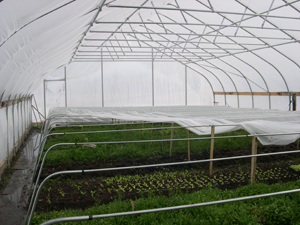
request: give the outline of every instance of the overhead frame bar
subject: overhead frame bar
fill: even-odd
[[[119,5],[114,5],[108,4],[107,7],[112,8],[125,8],[138,9],[163,10],[179,11],[184,12],[193,12],[212,13],[217,13],[235,15],[256,16],[258,16],[272,18],[290,19],[299,20],[299,18],[297,17],[280,16],[268,15],[253,13],[244,13],[236,12],[220,11],[216,11],[196,9],[175,8],[165,7],[159,7],[141,6],[137,6]],[[299,1],[299,0],[289,3],[292,4]],[[271,11],[273,10],[268,10]]]
[[[135,33],[136,35],[138,34],[163,35],[174,35],[174,33],[152,32],[148,32],[130,31],[116,31],[115,34],[131,34]],[[255,38],[265,39],[284,40],[293,40],[292,38],[288,38],[272,37],[262,37],[244,36],[226,35],[226,37],[239,38],[244,38],[257,39]],[[201,34],[181,33],[177,33],[175,34],[180,35],[195,36],[202,37],[206,36],[209,37],[214,37],[217,35],[205,34]],[[110,33],[113,31],[95,30],[91,30],[88,32],[93,33]],[[91,41],[98,41],[100,40],[94,39],[86,39],[84,40]],[[151,39],[152,41],[152,36]]]
[[[174,25],[178,26],[178,25],[197,26],[209,26],[214,27],[212,26],[220,27],[220,24],[206,23],[205,24],[201,23],[189,23],[191,22],[186,23],[182,23],[178,22],[179,23],[167,22],[144,22],[144,23],[136,21],[127,21],[123,24],[134,24],[139,25],[137,24],[152,25]],[[229,28],[236,28],[241,27],[249,29],[253,29],[270,30],[285,31],[300,32],[300,29],[279,28],[273,27],[263,27],[259,26],[255,27],[256,26],[251,26],[243,25],[237,26],[236,23],[228,25],[223,24],[220,29]],[[94,23],[99,24],[120,24],[124,22],[120,21],[97,21]],[[242,19],[240,22],[244,21],[244,19]]]

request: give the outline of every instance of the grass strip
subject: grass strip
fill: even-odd
[[[109,144],[97,145],[93,147],[79,146],[80,145],[70,146],[59,146],[50,151],[46,160],[46,164],[65,163],[91,161],[114,159],[121,159],[125,158],[130,159],[147,158],[168,156],[170,149],[170,142],[164,142],[164,148],[162,148],[162,143],[156,142],[158,143],[140,143],[118,144]],[[142,140],[151,140],[151,131],[134,131],[132,132],[101,133],[64,135],[54,136],[50,136],[47,140],[45,147],[45,151],[51,146],[58,143],[76,143],[91,142],[129,141]],[[215,150],[224,149],[251,148],[251,138],[228,138],[215,140]],[[191,154],[195,154],[210,150],[210,139],[206,140],[195,140],[190,142]],[[174,141],[172,149],[173,154],[180,153],[187,153],[187,141]],[[123,126],[118,125],[114,126],[92,127],[84,127],[85,131],[123,129]],[[187,134],[185,129],[174,129],[174,139],[182,138],[186,138]],[[215,136],[234,136],[247,134],[244,130],[239,130]],[[156,140],[162,139],[162,130],[155,130],[153,133],[153,139]],[[67,128],[58,128],[54,133],[76,131],[82,131],[79,128],[79,130]],[[171,129],[166,129],[164,132],[164,138],[167,139],[171,138]],[[190,138],[196,138],[200,136],[190,132]],[[132,128],[138,128],[137,124]],[[155,126],[159,126],[157,123]]]

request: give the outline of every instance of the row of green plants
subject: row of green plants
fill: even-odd
[[[299,212],[300,197],[299,193],[298,193],[249,200],[202,207],[139,215],[108,218],[103,219],[79,222],[69,222],[65,224],[155,224],[278,224],[282,225],[289,224],[300,224],[300,210]],[[296,189],[300,189],[300,179],[294,182],[280,183],[271,185],[267,185],[263,183],[257,183],[253,185],[242,186],[234,190],[229,190],[223,191],[217,188],[210,187],[193,193],[177,192],[170,196],[154,195],[140,198],[134,201],[134,210],[140,210],[167,207],[228,199],[236,198],[246,196]],[[71,210],[53,211],[49,213],[45,213],[35,214],[32,224],[39,224],[43,222],[54,218],[87,215],[93,215],[132,211],[132,200],[123,200],[120,198],[106,205],[98,204],[84,211],[80,210]],[[64,195],[63,190],[61,195]]]
[[[214,171],[213,176],[209,176],[207,172],[196,170],[197,169],[168,172],[156,172],[149,174],[141,174],[117,176],[104,178],[100,177],[89,179],[78,179],[73,180],[70,178],[62,181],[58,178],[47,183],[42,192],[39,201],[43,203],[43,207],[39,207],[40,210],[57,210],[66,200],[72,203],[66,206],[76,207],[80,206],[81,201],[85,201],[85,204],[91,206],[95,203],[106,204],[117,199],[127,199],[132,198],[136,199],[150,194],[157,195],[171,195],[178,192],[192,192],[211,187],[226,189],[228,188],[232,189],[250,183],[250,168],[246,167],[239,167]],[[259,164],[256,173],[256,182],[261,182],[272,183],[280,181],[295,180],[299,179],[300,174],[290,169],[291,162],[287,163],[283,162],[275,162],[277,163]]]
[[[170,154],[170,142],[154,142],[152,143],[137,143],[115,144],[99,144],[90,146],[76,145],[54,147],[49,153],[46,160],[46,164],[92,161],[112,159],[135,158],[147,158],[167,156]],[[154,130],[153,132],[148,130],[149,131],[134,131],[124,132],[102,133],[84,134],[62,135],[50,136],[47,140],[45,147],[46,150],[53,145],[59,143],[73,143],[96,142],[132,141],[141,140],[161,140],[163,131],[161,130]],[[251,147],[251,137],[246,138],[233,138],[219,139],[215,140],[215,149],[226,149],[249,148]],[[60,127],[56,128],[52,133],[58,133],[105,130],[123,130],[125,125],[111,125],[109,126],[94,126],[81,128],[81,127],[68,128]],[[191,154],[197,154],[210,149],[210,139],[206,140],[198,140],[190,141],[190,150]],[[172,145],[172,154],[181,153],[187,153],[187,141],[174,141]],[[174,129],[173,139],[187,138],[187,130],[183,128],[179,129]],[[229,136],[244,135],[248,133],[242,130],[239,130],[215,136]],[[164,132],[164,139],[171,139],[171,129],[166,129]],[[208,137],[196,135],[192,132],[189,132],[189,138]],[[142,129],[143,124],[133,124],[132,129]],[[162,127],[162,124],[155,123],[152,127],[157,128]],[[152,124],[144,124],[144,128],[151,128]],[[130,129],[132,125],[126,125],[125,129]],[[171,124],[166,124],[165,122],[164,127],[171,127]]]

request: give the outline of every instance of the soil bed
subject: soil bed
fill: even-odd
[[[48,183],[41,192],[38,204],[37,205],[36,212],[69,209],[85,209],[97,204],[106,204],[119,198],[133,200],[150,195],[164,195],[169,196],[177,192],[192,192],[211,187],[223,189],[234,189],[240,186],[249,184],[250,176],[250,158],[248,159],[231,160],[214,162],[214,174],[210,178],[208,174],[209,163],[202,163],[190,165],[179,165],[168,167],[162,167],[95,173],[89,173],[74,175],[63,175]],[[256,178],[258,182],[263,182],[269,184],[280,182],[294,181],[300,178],[300,174],[289,168],[289,165],[300,164],[300,154],[291,154],[263,157],[257,159],[258,163],[256,173]],[[145,159],[137,159],[111,160],[103,161],[57,164],[46,165],[43,170],[41,181],[50,174],[59,171],[84,169],[107,168],[140,165],[165,163],[170,162],[179,162],[187,160],[187,154],[178,154],[168,157]],[[251,149],[238,149],[234,150],[218,150],[214,152],[214,157],[219,158],[246,155],[251,153]],[[296,149],[296,145],[292,144],[287,146],[262,146],[258,148],[258,154],[294,150]],[[191,155],[191,160],[209,159],[209,152],[203,152],[200,154]]]

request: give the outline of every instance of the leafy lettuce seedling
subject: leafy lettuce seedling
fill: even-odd
[[[289,167],[297,172],[300,171],[300,164],[298,165],[292,165]]]

